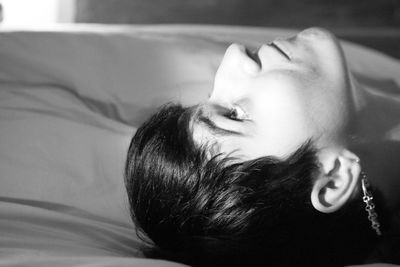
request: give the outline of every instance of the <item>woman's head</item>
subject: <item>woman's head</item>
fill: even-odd
[[[338,41],[331,32],[318,28],[310,28],[289,39],[277,39],[270,44],[261,46],[258,50],[253,52],[240,45],[234,44],[228,48],[216,75],[214,87],[209,99],[198,106],[192,124],[194,142],[199,145],[212,144],[212,150],[244,160],[250,160],[266,156],[273,156],[283,160],[308,140],[312,140],[319,153],[319,159],[326,179],[320,179],[313,191],[312,197],[313,205],[322,212],[330,212],[339,208],[348,200],[359,181],[360,168],[356,156],[347,149],[349,138],[349,125],[354,115],[354,108],[352,96],[351,79],[342,50]],[[337,190],[330,190],[339,184],[343,185]]]
[[[298,147],[308,139],[312,139],[320,146],[329,145],[333,142],[342,145],[345,141],[343,134],[351,113],[350,82],[345,60],[338,42],[334,36],[327,31],[316,28],[312,28],[304,31],[295,36],[288,39],[279,39],[268,45],[263,45],[256,51],[250,51],[241,45],[233,44],[227,50],[216,75],[213,91],[209,99],[199,107],[204,118],[226,131],[217,133],[208,123],[194,123],[194,138],[198,143],[211,142],[218,143],[220,150],[227,153],[234,151],[236,155],[244,159],[253,159],[261,156],[272,155],[283,158],[289,155]],[[197,122],[206,122],[204,119]]]
[[[351,263],[363,257],[373,237],[361,206],[361,199],[353,199],[360,169],[353,154],[345,149],[348,118],[351,114],[350,83],[342,53],[334,37],[325,31],[310,29],[291,39],[276,41],[274,46],[262,46],[257,56],[250,55],[239,45],[230,46],[217,73],[214,90],[209,100],[195,107],[185,108],[178,105],[169,105],[163,108],[138,129],[130,145],[126,167],[126,184],[133,218],[138,227],[154,242],[154,250],[162,257],[196,265],[209,265],[256,263],[262,260],[283,265],[305,263],[326,266],[330,262]]]

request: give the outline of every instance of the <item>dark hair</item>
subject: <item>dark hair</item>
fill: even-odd
[[[139,232],[151,240],[144,249],[146,255],[180,262],[196,266],[254,266],[262,263],[274,266],[339,266],[345,264],[361,263],[377,239],[370,227],[360,198],[351,202],[339,211],[332,214],[323,214],[313,208],[310,201],[311,188],[319,168],[315,150],[311,141],[307,142],[285,160],[272,157],[264,157],[239,163],[228,156],[215,155],[211,158],[207,146],[196,146],[193,141],[190,126],[190,119],[193,113],[193,107],[185,108],[179,105],[170,104],[162,108],[138,129],[130,144],[125,170],[126,184],[133,220]]]

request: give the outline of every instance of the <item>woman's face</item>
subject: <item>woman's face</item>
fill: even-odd
[[[199,144],[211,143],[217,145],[218,152],[228,153],[246,160],[266,156],[286,157],[311,138],[319,148],[333,143],[338,144],[344,143],[344,131],[349,120],[351,107],[349,76],[341,48],[336,38],[324,29],[310,28],[291,38],[275,40],[272,44],[262,45],[257,52],[249,52],[244,46],[233,44],[228,48],[216,75],[213,91],[209,99],[198,107],[193,125],[194,141]]]

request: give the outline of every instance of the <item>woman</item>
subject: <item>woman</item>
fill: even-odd
[[[400,165],[396,163],[400,152],[400,95],[367,90],[361,87],[349,71],[341,48],[336,38],[328,31],[317,28],[310,28],[289,39],[278,39],[253,51],[235,43],[228,48],[216,75],[213,91],[208,100],[193,107],[166,105],[136,132],[129,149],[126,167],[126,183],[133,218],[140,231],[149,240],[146,254],[200,266],[257,266],[261,264],[275,266],[340,266],[381,261],[399,264],[398,231],[395,217],[400,195]]]

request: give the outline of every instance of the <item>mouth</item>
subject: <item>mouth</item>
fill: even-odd
[[[291,61],[291,56],[290,58],[289,54],[282,45],[279,44],[277,40],[274,41],[268,44],[270,46],[274,48],[285,57],[290,61]]]

